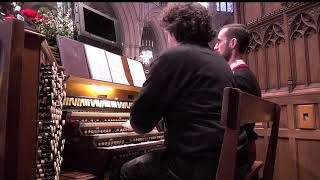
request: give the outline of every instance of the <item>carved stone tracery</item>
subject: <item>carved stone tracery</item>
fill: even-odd
[[[267,47],[271,44],[275,45],[276,44],[281,43],[279,42],[284,41],[285,37],[284,32],[280,25],[276,23],[271,25],[267,28],[267,29],[264,35],[264,39],[263,41],[266,47]]]
[[[252,31],[251,36],[251,38],[247,51],[253,50],[257,50],[258,48],[262,46],[262,40],[261,36],[258,32],[254,31]]]
[[[314,19],[309,15],[305,13],[300,13],[302,14],[298,14],[294,19],[290,27],[290,37],[294,39],[297,37],[301,37],[307,35],[311,32],[316,32],[316,25]]]

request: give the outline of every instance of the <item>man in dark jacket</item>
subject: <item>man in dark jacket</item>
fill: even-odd
[[[233,72],[236,83],[238,88],[245,92],[261,97],[261,92],[259,84],[253,72],[249,68],[247,64],[243,60],[245,52],[249,44],[250,40],[250,33],[246,26],[241,24],[229,24],[222,27],[218,34],[217,41],[215,45],[214,50],[224,57],[228,63]],[[255,140],[257,139],[257,135],[254,131],[255,124],[250,124],[244,125],[249,141],[248,145],[249,153],[249,158],[250,158],[248,166],[249,168],[253,164],[256,158],[256,149]]]
[[[177,46],[169,49],[163,53],[154,61],[149,74],[138,96],[131,109],[130,124],[134,131],[141,134],[149,132],[155,127],[162,118],[165,124],[165,142],[166,150],[162,153],[154,153],[146,154],[128,162],[123,165],[118,174],[111,177],[111,180],[117,179],[144,180],[152,179],[171,180],[210,180],[214,179],[219,158],[224,132],[224,128],[219,124],[223,93],[224,87],[235,87],[235,83],[230,68],[223,58],[214,54],[207,43],[213,39],[212,21],[206,8],[197,3],[179,3],[177,4],[169,4],[165,10],[162,20],[164,27],[172,36],[178,42]]]

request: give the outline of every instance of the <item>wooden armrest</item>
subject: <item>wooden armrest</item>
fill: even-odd
[[[258,177],[259,173],[259,171],[262,167],[263,166],[263,162],[261,161],[255,161],[251,168],[250,172],[248,172],[245,178],[245,180],[250,180],[255,177]]]
[[[95,180],[96,178],[97,177],[92,174],[83,172],[75,172],[69,171],[65,171],[60,174],[60,180]]]

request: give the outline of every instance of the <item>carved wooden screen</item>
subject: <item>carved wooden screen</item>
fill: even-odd
[[[320,68],[319,59],[319,41],[318,37],[316,19],[315,15],[308,13],[302,12],[289,18],[288,22],[290,26],[290,39],[292,42],[290,47],[292,59],[293,71],[294,76],[296,80],[296,85],[310,85],[308,84],[319,82],[320,78],[318,72]],[[317,13],[319,14],[319,9]]]
[[[320,35],[319,31],[320,27],[320,3],[282,3],[278,2],[268,3],[263,2],[247,3],[240,3],[236,3],[235,18],[238,23],[242,23],[247,25],[251,31],[251,41],[246,54],[246,60],[250,67],[256,75],[262,90],[263,97],[271,101],[278,103],[281,107],[281,116],[278,143],[277,158],[275,168],[274,179],[279,180],[316,180],[320,179],[319,163],[320,161],[320,93]],[[257,143],[258,159],[263,159],[265,152],[270,132],[270,125],[265,125],[255,128],[260,137]]]

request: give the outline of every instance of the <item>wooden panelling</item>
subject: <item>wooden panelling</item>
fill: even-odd
[[[276,159],[274,175],[274,179],[280,179],[278,180],[288,179],[292,179],[292,176],[296,175],[292,172],[291,172],[293,161],[290,156],[289,146],[289,142],[288,139],[280,138],[278,139],[277,150]]]
[[[19,145],[18,158],[19,160],[18,165],[18,169],[19,179],[31,179],[35,178],[36,166],[36,161],[35,154],[37,153],[37,149],[35,147],[37,147],[37,135],[38,131],[37,127],[38,119],[38,96],[39,86],[40,52],[41,43],[44,39],[44,35],[37,34],[31,31],[26,31],[25,34],[21,76],[20,103],[20,113],[21,115],[19,119]],[[27,165],[19,162],[27,162],[30,163],[28,167]],[[26,147],[32,147],[34,148],[24,148]]]
[[[261,161],[265,159],[265,156],[267,144],[265,144],[265,142],[264,138],[259,137],[257,141],[256,140],[257,152],[257,160],[260,160]]]
[[[9,100],[8,96],[9,84],[9,75],[10,59],[11,53],[10,55],[11,48],[15,48],[12,44],[12,37],[13,35],[12,26],[11,26],[6,25],[10,22],[2,22],[4,23],[0,23],[0,27],[1,31],[6,33],[0,33],[0,50],[1,54],[0,59],[0,143],[0,157],[0,179],[4,179],[5,175],[5,165],[6,161],[10,161],[9,157],[6,154],[6,149],[8,145],[6,142],[6,133],[7,135],[6,128],[7,124],[5,120],[6,120],[7,116],[7,104]]]
[[[315,110],[316,124],[316,128],[319,129],[320,129],[320,106],[318,102],[316,105],[315,103]]]
[[[304,130],[296,129],[298,130],[292,129],[285,129],[281,128],[280,130],[279,128],[279,134],[278,136],[282,138],[296,138],[314,140],[320,140],[320,131],[318,130]],[[259,136],[266,136],[266,137],[270,135],[270,130],[260,129],[262,128],[256,128],[256,130],[255,130]]]
[[[320,122],[319,118],[320,106],[320,77],[318,72],[320,68],[320,3],[302,2],[303,3],[286,2],[288,3],[279,2],[269,3],[263,2],[261,8],[258,3],[239,3],[235,19],[240,23],[247,24],[252,33],[247,55],[249,67],[257,71],[257,78],[261,87],[263,98],[281,105],[281,113],[277,157],[274,178],[276,180],[313,180],[320,179],[320,172],[318,167],[320,160]],[[265,144],[270,135],[270,130],[265,126],[256,126],[256,131],[260,137],[257,142],[258,160],[264,155]],[[311,105],[313,110],[308,111],[314,121],[310,124],[304,124],[309,120],[304,120],[299,125],[298,107],[302,107],[305,105]],[[252,61],[256,56],[257,62],[257,69]]]
[[[257,52],[258,61],[257,65],[258,63],[258,79],[261,90],[266,90],[267,88],[267,67],[265,62],[266,62],[264,54],[264,50],[261,48],[259,48]]]
[[[320,178],[319,168],[320,156],[319,154],[320,150],[320,141],[298,139],[297,141],[296,139],[297,148],[297,152],[298,160],[297,165],[298,163],[298,174],[299,180],[319,180]]]
[[[292,42],[293,46],[293,50],[292,55],[295,63],[296,71],[296,81],[297,85],[301,85],[306,83],[306,69],[305,52],[305,48],[304,40],[301,38],[297,38]]]
[[[319,43],[318,41],[314,41],[316,40],[318,36],[316,33],[312,32],[308,37],[307,35],[306,43],[308,44],[307,48],[308,47],[307,51],[308,55],[310,72],[310,77],[311,83],[316,82],[320,82],[319,69],[320,71],[320,64],[319,47]]]
[[[287,87],[289,73],[290,71],[290,65],[288,51],[286,51],[286,49],[285,42],[284,44],[283,42],[278,45],[279,61],[280,71],[279,69],[280,87]]]
[[[268,88],[271,89],[276,90],[274,89],[279,89],[281,86],[280,76],[281,68],[286,68],[281,66],[280,65],[280,57],[281,59],[280,53],[279,44],[284,44],[285,42],[283,29],[279,23],[277,22],[278,23],[273,23],[267,26],[266,31],[263,37],[263,43],[265,44],[264,48],[266,51],[266,60],[268,68]],[[285,50],[284,53],[286,52]]]
[[[6,114],[6,118],[0,120],[6,125],[0,127],[4,140],[5,141],[0,141],[1,153],[1,175],[0,179],[14,179],[18,180],[31,179],[36,179],[36,156],[37,152],[36,145],[38,118],[38,104],[39,82],[39,68],[41,43],[44,39],[43,35],[24,29],[24,22],[17,20],[13,20],[8,22],[0,22],[0,26],[3,27],[3,33],[9,37],[0,36],[0,43],[6,42],[6,48],[0,50],[6,52],[3,56],[9,63],[7,70],[6,78],[9,78],[7,86],[7,91],[5,95],[8,99],[7,104],[2,104],[1,107],[6,106],[6,112],[0,112]],[[4,146],[5,148],[4,152],[1,151]]]
[[[288,128],[288,123],[287,110],[287,106],[281,106],[281,112],[280,117],[279,128]]]
[[[262,94],[263,97],[273,102],[275,102],[281,105],[292,104],[305,104],[316,103],[320,102],[320,88],[307,88],[303,89],[296,89],[293,91],[289,93],[290,92],[282,92],[270,93],[266,93]]]
[[[245,6],[245,20],[247,23],[255,19],[260,17],[262,15],[261,10],[262,12],[262,3],[260,2],[249,2],[251,3],[246,3]]]
[[[6,61],[10,62],[7,71],[8,84],[7,85],[7,94],[5,94],[6,98],[11,98],[7,100],[7,104],[3,104],[3,106],[6,106],[6,112],[0,112],[6,114],[6,119],[2,119],[5,126],[1,127],[1,131],[4,132],[4,136],[5,140],[0,143],[4,143],[0,146],[5,148],[3,154],[1,155],[3,158],[1,164],[3,164],[3,175],[0,179],[18,179],[18,151],[19,147],[17,142],[18,140],[18,135],[20,112],[20,96],[17,96],[20,92],[21,85],[19,79],[21,78],[22,60],[23,45],[24,39],[23,24],[16,21],[11,21],[9,22],[1,22],[2,34],[6,34],[9,36],[1,36],[1,42],[7,43],[5,49],[0,50],[6,53],[3,58],[6,58]],[[10,45],[12,47],[7,47]]]
[[[277,79],[278,81],[277,73],[278,75],[277,64],[277,59],[275,46],[272,45],[272,46],[267,47],[266,50],[267,55],[266,58],[266,62],[268,62],[267,67],[268,65],[268,88],[271,89],[276,89],[278,86]]]
[[[255,74],[257,73],[257,69],[256,64],[257,59],[256,52],[252,53],[250,53],[247,58],[247,64],[248,64],[250,68],[253,72]]]
[[[75,76],[83,78],[90,78],[89,67],[87,63],[85,51],[84,46],[84,44],[78,41],[72,40],[68,38],[61,36],[57,36],[57,41],[59,48],[60,56],[62,65],[66,68],[66,75],[73,76]]]
[[[315,50],[317,47],[318,42],[310,39],[309,38],[317,39],[316,30],[316,26],[315,21],[313,17],[311,17],[315,15],[314,11],[320,11],[314,8],[309,8],[309,10],[304,12],[300,12],[295,15],[291,15],[290,20],[290,36],[292,41],[291,49],[292,49],[291,53],[295,67],[295,72],[297,84],[304,84],[308,85],[319,78],[314,75],[314,69],[318,68],[319,62],[312,60],[317,58],[318,54]],[[311,64],[316,66],[314,67],[310,67]]]
[[[281,7],[281,3],[279,2],[269,3],[271,2],[265,2],[264,5],[264,13],[267,14],[276,10],[280,9]]]
[[[314,104],[307,104],[305,105],[297,105],[296,108],[296,112],[297,112],[296,116],[296,120],[297,128],[304,129],[316,129],[316,123],[315,108]]]

